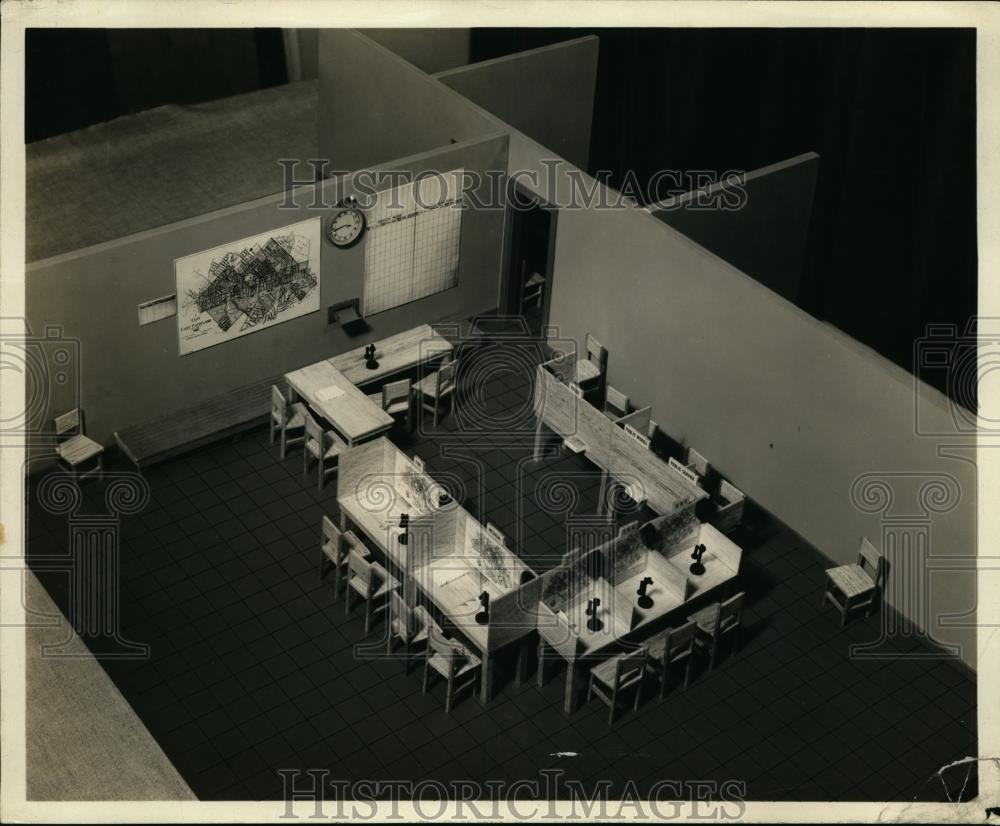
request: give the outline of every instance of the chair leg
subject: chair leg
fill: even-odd
[[[273,446],[275,439],[275,420],[272,414],[269,421],[269,443]]]
[[[611,701],[609,705],[609,709],[608,722],[609,727],[613,725],[614,716],[617,702],[617,690],[612,692]]]
[[[661,700],[665,697],[667,683],[669,674],[669,667],[668,663],[665,663],[660,676],[660,684],[659,688],[658,699]]]
[[[841,620],[840,627],[845,628],[847,615],[849,608],[849,600],[845,597],[844,603],[841,607]]]
[[[283,461],[286,457],[287,447],[287,427],[282,426],[281,430],[280,439],[280,457]]]
[[[641,675],[636,688],[636,694],[633,707],[633,711],[638,711],[641,701],[643,682]]]
[[[687,689],[689,685],[692,666],[693,660],[693,653],[688,655],[686,664],[684,681],[683,685],[684,689]]]
[[[370,627],[372,614],[371,609],[371,599],[365,599],[365,617],[364,630],[367,636],[370,632]]]
[[[711,650],[710,657],[709,672],[713,671],[716,659],[717,649],[717,638],[713,640]]]
[[[545,683],[545,643],[543,638],[539,635],[537,654],[537,662],[536,685],[539,687],[543,687]]]
[[[341,566],[334,563],[334,581],[333,585],[334,595],[334,599],[339,597],[341,573]]]
[[[345,588],[345,616],[349,616],[351,608],[351,589],[348,581]]]
[[[450,714],[452,705],[453,697],[453,684],[451,680],[448,680],[446,693],[445,704],[445,713]]]
[[[325,476],[324,463],[322,457],[318,461],[318,485],[317,489],[320,494],[324,486]]]
[[[422,694],[426,694],[428,686],[428,676],[429,666],[425,658],[425,665],[423,674],[422,685]]]
[[[439,407],[440,401],[436,396],[434,400],[433,422],[433,426],[436,428],[438,424],[439,416]]]

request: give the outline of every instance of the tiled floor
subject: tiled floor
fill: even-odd
[[[554,673],[544,687],[513,684],[511,663],[501,662],[496,697],[487,708],[467,697],[446,717],[441,686],[422,696],[419,668],[404,676],[400,662],[366,658],[355,647],[365,641],[359,608],[349,617],[317,575],[320,516],[336,512],[334,483],[319,496],[312,473],[304,480],[298,452],[281,462],[261,429],[155,467],[146,473],[153,497],[141,514],[124,519],[121,530],[121,606],[124,637],[152,645],[152,658],[140,662],[105,660],[104,666],[188,783],[201,799],[270,799],[282,795],[278,768],[329,769],[328,779],[517,780],[553,767],[589,789],[599,780],[611,781],[619,797],[627,779],[642,793],[656,780],[744,780],[748,799],[805,800],[942,800],[962,787],[966,769],[934,775],[942,765],[975,752],[975,682],[955,664],[909,660],[850,660],[848,645],[877,637],[877,619],[860,620],[841,631],[835,611],[819,607],[827,562],[815,549],[763,514],[752,514],[738,539],[745,551],[741,580],[748,597],[743,650],[658,703],[652,685],[638,713],[625,712],[609,730],[605,707],[595,701],[568,718],[562,711],[563,675]],[[534,568],[544,570],[566,550],[567,510],[575,529],[585,530],[596,500],[599,477],[582,457],[567,455],[530,467],[531,430],[528,375],[492,369],[487,348],[461,415],[448,416],[438,433],[396,434],[399,445],[426,458],[433,474],[454,487],[474,514],[499,526]],[[29,558],[67,552],[67,519],[43,512],[32,493],[29,503]],[[66,575],[36,568],[40,579],[64,611],[69,597]],[[103,484],[84,483],[86,507],[103,512]],[[471,423],[493,420],[495,427],[477,436],[464,432]],[[570,479],[578,501],[564,487],[551,490],[557,478]],[[499,435],[500,427],[522,431],[515,439]],[[976,793],[973,770],[964,796]]]

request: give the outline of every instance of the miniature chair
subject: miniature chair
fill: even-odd
[[[829,600],[841,611],[841,628],[845,625],[849,612],[862,607],[866,609],[866,616],[871,614],[877,601],[880,600],[888,570],[888,560],[865,538],[861,538],[857,563],[827,569],[827,584],[822,604]]]
[[[701,650],[708,650],[710,655],[709,671],[713,670],[717,655],[720,640],[727,634],[732,634],[732,650],[734,657],[738,652],[738,637],[741,626],[743,605],[745,593],[741,592],[721,603],[716,603],[688,617],[689,621],[695,622],[697,626],[695,637],[695,647]]]
[[[324,431],[307,411],[304,415],[305,423],[305,437],[303,453],[303,477],[308,473],[309,464],[311,460],[316,460],[318,473],[318,491],[322,491],[327,476],[337,473],[339,456],[347,448],[347,444],[333,431]],[[331,461],[335,462],[332,467],[327,464]]]
[[[363,555],[367,556],[367,552],[351,531],[342,533],[336,525],[324,514],[322,521],[322,532],[323,542],[321,546],[321,553],[319,575],[322,581],[332,569],[334,573],[334,598],[339,597],[342,574],[345,582],[348,569],[348,551],[352,546],[363,550]]]
[[[414,652],[414,647],[427,641],[431,627],[441,634],[440,628],[423,606],[410,607],[397,591],[389,593],[389,604],[387,646],[387,654],[393,654],[393,644],[398,639],[404,643],[404,661],[405,673],[409,674]]]
[[[479,679],[481,670],[481,661],[460,643],[446,636],[434,627],[429,627],[428,632],[423,679],[422,694],[427,692],[429,676],[431,668],[447,681],[445,712],[450,713],[455,696],[464,689],[472,687],[474,691]]]
[[[585,339],[586,357],[586,363],[577,362],[577,382],[581,383],[595,377],[602,382],[606,373],[608,358],[608,350],[592,335],[588,332]]]
[[[433,411],[433,423],[435,427],[438,423],[440,406],[445,399],[451,399],[452,409],[454,409],[455,398],[457,363],[449,362],[436,371],[425,377],[415,385],[415,389],[420,395],[421,406],[423,410]]]
[[[410,378],[397,381],[386,383],[380,393],[370,394],[368,398],[381,406],[383,410],[394,416],[401,413],[405,414],[407,429],[412,429],[411,413],[413,388]]]
[[[684,689],[689,685],[697,625],[690,621],[675,629],[669,629],[648,641],[647,645],[649,657],[646,666],[651,673],[658,674],[660,679],[659,700],[664,698],[669,677],[670,667],[685,662]]]
[[[692,447],[688,447],[686,461],[686,465],[697,473],[701,477],[705,477],[709,474],[710,465],[707,459]]]
[[[356,551],[351,548],[348,552],[348,587],[345,597],[345,616],[349,615],[351,608],[351,590],[355,591],[365,599],[365,634],[369,633],[373,617],[388,610],[388,594],[395,590],[398,584],[378,562],[370,562]]]
[[[83,412],[76,408],[55,418],[54,422],[57,441],[56,451],[58,464],[75,475],[76,479],[80,481],[94,475],[101,479],[103,471],[103,446],[87,437],[85,433]],[[80,469],[93,459],[95,464],[88,469]]]
[[[604,415],[613,420],[623,417],[629,412],[629,397],[609,385],[606,391],[606,395],[604,407]]]
[[[304,403],[290,403],[278,387],[272,385],[271,400],[270,427],[270,444],[274,443],[276,430],[280,432],[280,456],[283,460],[286,456],[287,447],[305,442],[305,435],[304,430],[306,409]],[[302,431],[301,435],[295,435],[289,438],[289,431]]]
[[[633,687],[637,690],[632,710],[638,710],[641,698],[641,687],[647,659],[647,650],[644,645],[632,652],[613,657],[592,668],[588,691],[587,702],[591,699],[592,694],[596,694],[609,708],[608,724],[612,726],[620,693]]]
[[[521,306],[522,313],[532,302],[536,308],[541,308],[546,280],[542,275],[534,271],[522,287]]]

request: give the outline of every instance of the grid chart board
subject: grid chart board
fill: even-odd
[[[362,314],[366,317],[457,286],[462,211],[464,204],[462,186],[463,170],[459,169],[427,177],[377,194],[375,203],[367,211],[368,235],[366,243],[365,278]]]

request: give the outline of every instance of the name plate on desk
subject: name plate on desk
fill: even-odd
[[[584,395],[583,390],[580,385],[575,382],[570,381],[568,385],[573,394],[579,398],[583,399]]]
[[[699,477],[694,471],[681,464],[675,459],[671,457],[668,461],[668,465],[691,482],[697,485],[699,482]]]
[[[344,391],[340,388],[336,386],[332,386],[317,390],[316,395],[317,401],[322,402],[329,402],[341,397],[344,395]]]
[[[648,449],[651,443],[649,438],[644,435],[639,431],[627,423],[624,426],[625,433]]]

